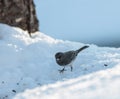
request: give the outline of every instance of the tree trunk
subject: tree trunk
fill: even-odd
[[[38,31],[39,26],[38,23],[37,16],[36,18],[35,6],[33,2],[33,0],[0,0],[0,23],[4,23],[9,25],[19,27],[23,29],[24,30],[28,30],[29,35],[30,34],[36,31]]]

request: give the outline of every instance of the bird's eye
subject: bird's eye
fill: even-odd
[[[55,60],[59,61],[61,59],[58,58]]]
[[[60,60],[61,58],[61,56],[57,57],[57,60]]]

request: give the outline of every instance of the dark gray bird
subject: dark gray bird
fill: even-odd
[[[75,51],[71,50],[73,51],[61,52],[59,52],[55,54],[55,57],[57,64],[64,67],[62,70],[59,70],[61,74],[62,73],[65,71],[66,71],[65,68],[65,66],[70,66],[71,68],[71,72],[73,69],[72,64],[76,58],[79,52],[89,47],[90,46],[83,46],[83,47]]]

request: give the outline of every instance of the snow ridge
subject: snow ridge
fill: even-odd
[[[30,38],[26,31],[24,31],[18,28],[12,27],[2,24],[0,24],[0,99],[41,99],[55,99],[79,99],[80,96],[83,99],[99,99],[107,98],[112,99],[119,99],[120,95],[118,94],[120,91],[119,85],[120,81],[120,48],[99,47],[95,45],[89,45],[90,47],[84,51],[80,53],[74,63],[73,72],[70,71],[68,66],[66,73],[60,74],[57,70],[63,68],[56,64],[54,56],[56,52],[61,51],[75,50],[87,44],[85,44],[76,42],[66,41],[55,39],[48,36],[41,32],[37,32]],[[112,90],[111,92],[110,87]]]

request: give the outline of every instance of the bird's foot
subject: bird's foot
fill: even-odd
[[[71,73],[73,71],[73,67],[71,65]]]
[[[62,72],[67,71],[63,68],[63,69],[58,71],[61,73],[64,73]]]

